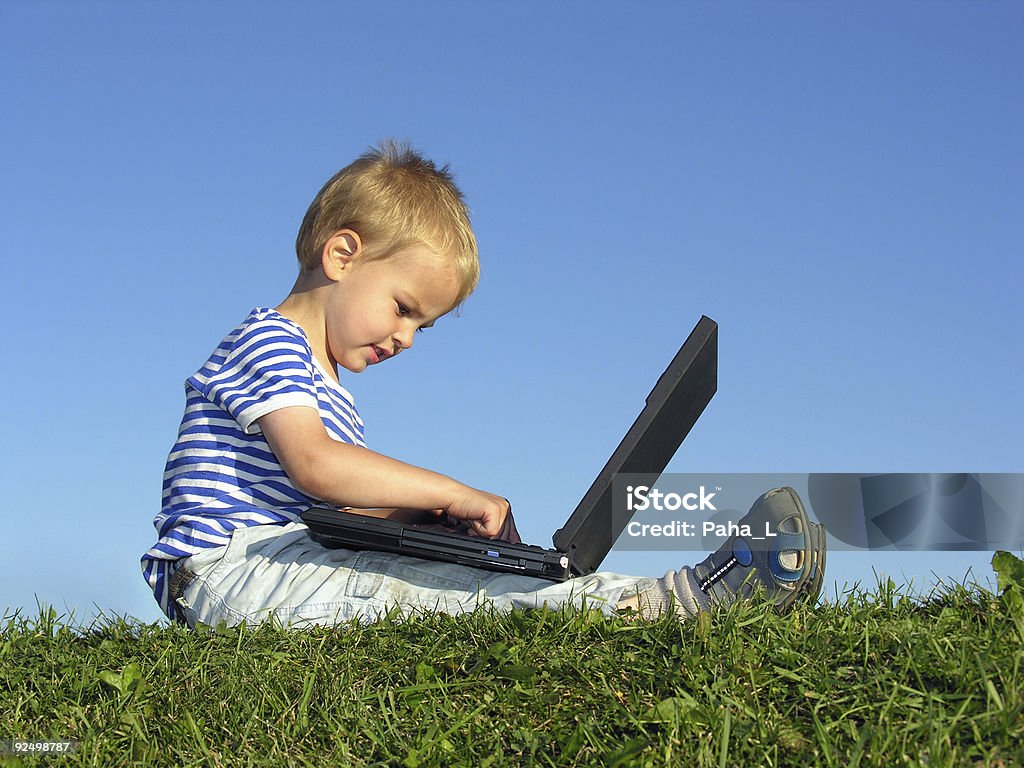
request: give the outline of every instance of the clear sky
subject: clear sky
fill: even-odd
[[[473,208],[484,278],[458,317],[443,319],[398,360],[342,382],[356,395],[372,447],[511,498],[525,539],[545,544],[588,486],[688,330],[705,313],[720,323],[720,390],[669,468],[682,472],[1021,472],[1022,462],[1021,261],[1024,239],[1024,5],[1017,2],[774,3],[600,2],[167,3],[17,2],[0,3],[0,240],[6,325],[2,377],[0,607],[34,610],[37,598],[86,620],[100,610],[155,620],[160,614],[139,572],[138,557],[153,543],[163,466],[180,418],[184,381],[253,306],[279,304],[297,271],[292,244],[303,213],[322,182],[380,137],[401,137],[453,169]],[[825,583],[875,582],[873,570],[921,586],[938,578],[989,577],[991,553],[900,555],[843,553],[832,556]],[[606,567],[658,576],[693,553],[611,553]]]

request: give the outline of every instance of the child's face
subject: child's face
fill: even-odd
[[[437,255],[424,246],[412,246],[382,260],[364,261],[357,255],[338,273],[327,302],[326,317],[327,351],[332,361],[353,373],[359,373],[367,367],[387,359],[412,346],[415,333],[452,309],[458,296],[459,286],[455,269],[450,260]]]

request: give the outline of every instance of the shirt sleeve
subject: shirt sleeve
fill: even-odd
[[[212,403],[227,412],[241,427],[247,435],[260,432],[256,420],[270,412],[292,406],[319,407],[314,383],[312,353],[307,341],[294,329],[280,322],[264,319],[243,328],[238,335],[225,340],[203,368],[187,381]]]

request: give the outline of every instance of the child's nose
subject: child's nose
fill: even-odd
[[[398,332],[393,336],[393,340],[396,346],[396,354],[399,349],[407,349],[412,346],[414,338],[414,330],[404,329]]]

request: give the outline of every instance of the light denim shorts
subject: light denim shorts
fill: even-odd
[[[261,525],[235,530],[228,545],[205,551],[183,560],[171,579],[171,595],[190,627],[200,622],[213,627],[223,621],[229,626],[272,620],[283,625],[331,625],[357,619],[371,621],[396,608],[405,613],[428,610],[455,614],[486,606],[499,610],[582,603],[613,614],[623,593],[643,580],[639,577],[600,572],[560,582],[507,573],[492,572],[461,565],[431,561],[390,553],[326,548],[309,538],[305,524],[291,523],[283,526]]]

